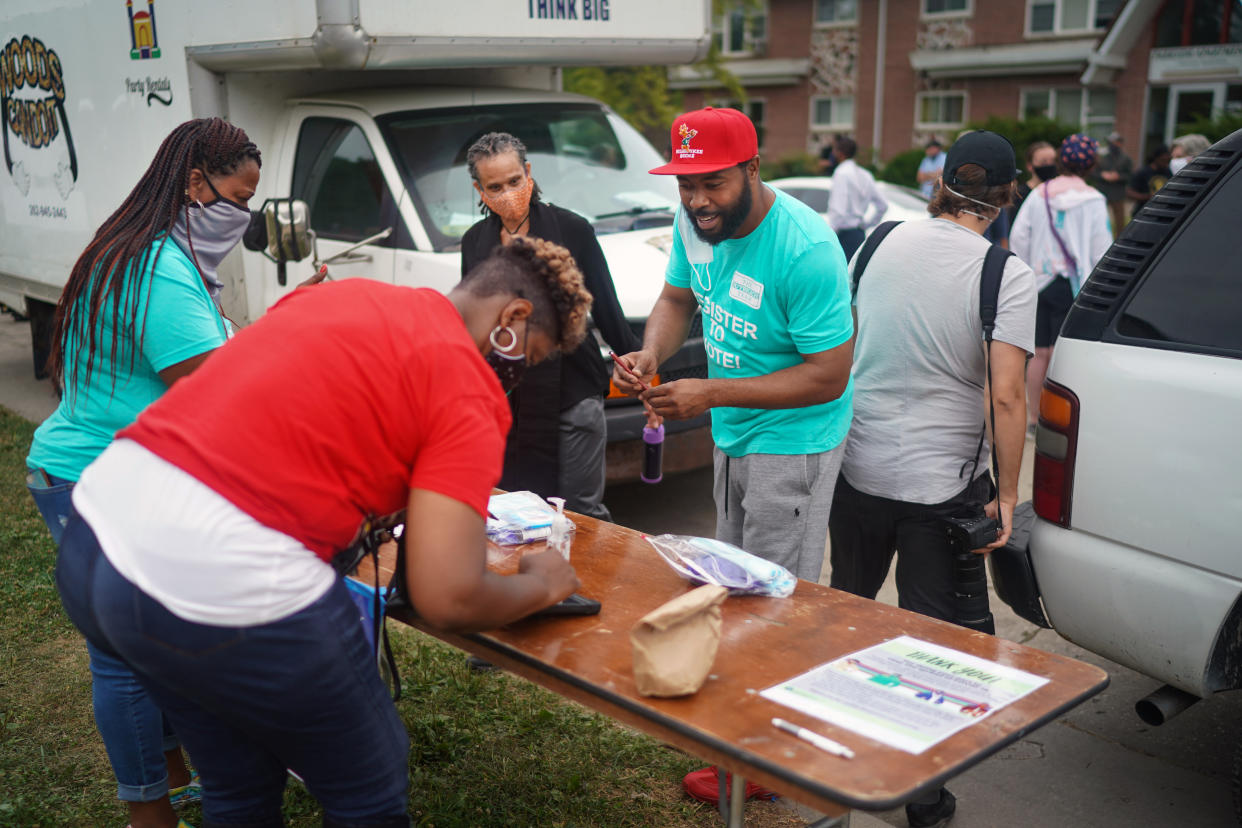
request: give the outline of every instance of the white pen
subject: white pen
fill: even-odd
[[[833,740],[780,718],[773,718],[771,721],[774,726],[803,740],[828,753],[850,759],[854,758],[854,752],[849,748]]]

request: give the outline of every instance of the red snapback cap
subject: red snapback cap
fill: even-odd
[[[674,120],[671,130],[672,158],[670,163],[650,170],[653,175],[689,175],[715,172],[749,160],[758,154],[757,135],[753,124],[748,116],[736,109],[709,107],[683,114]]]

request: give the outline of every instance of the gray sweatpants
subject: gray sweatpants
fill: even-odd
[[[717,539],[733,544],[753,554],[782,565],[799,578],[817,582],[820,576],[828,533],[829,514],[844,448],[840,445],[830,451],[805,455],[752,454],[736,458],[728,457],[719,448],[714,449],[714,476],[713,493],[717,510]]]
[[[605,456],[607,444],[606,421],[602,397],[589,397],[560,412],[559,431],[559,461],[558,494],[566,499],[566,509],[607,521],[612,521],[610,512],[602,502],[605,486]]]

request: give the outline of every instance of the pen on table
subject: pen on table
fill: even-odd
[[[772,718],[772,724],[779,729],[789,733],[803,740],[828,753],[850,759],[854,758],[854,752],[849,748],[833,740],[780,718]]]

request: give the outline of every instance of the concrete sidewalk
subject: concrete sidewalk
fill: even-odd
[[[35,380],[31,346],[29,322],[18,322],[8,313],[0,314],[0,404],[26,418],[38,424],[54,411],[58,404],[58,397],[51,380]]]

